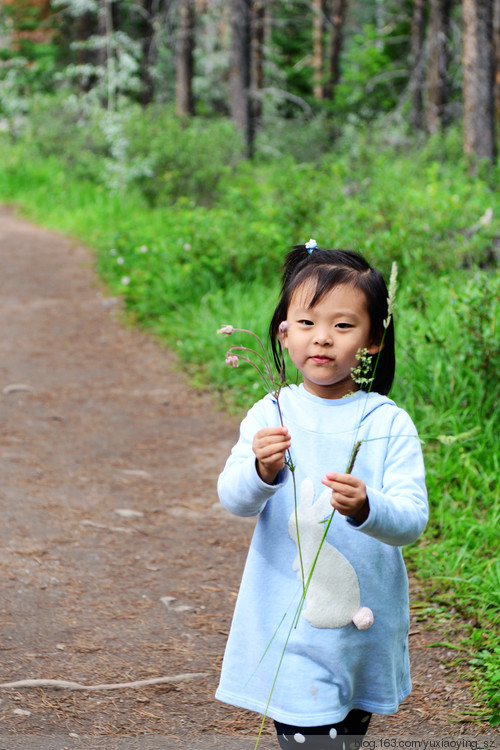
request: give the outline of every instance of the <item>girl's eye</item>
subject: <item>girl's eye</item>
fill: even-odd
[[[305,326],[312,326],[313,324],[313,322],[309,320],[303,319],[304,320],[300,320],[299,323]]]
[[[348,329],[353,327],[352,324],[345,322],[339,322],[341,323],[337,323],[337,328],[344,329]]]

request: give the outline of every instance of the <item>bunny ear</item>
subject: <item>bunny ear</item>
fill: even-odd
[[[308,507],[312,506],[314,499],[314,486],[313,482],[311,478],[307,478],[302,481],[299,494],[300,498],[300,505],[304,507]]]
[[[328,518],[331,514],[333,509],[330,502],[331,498],[331,490],[326,487],[313,504],[312,506],[307,506],[310,508],[309,513],[309,519],[315,519],[317,523],[319,523]]]
[[[314,505],[319,506],[323,506],[326,512],[331,512],[332,508],[330,500],[332,495],[332,489],[326,488],[321,494]]]

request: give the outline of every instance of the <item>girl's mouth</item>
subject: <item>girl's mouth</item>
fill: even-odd
[[[333,360],[329,357],[325,356],[321,356],[315,355],[317,356],[312,356],[310,359],[316,364],[329,364]]]

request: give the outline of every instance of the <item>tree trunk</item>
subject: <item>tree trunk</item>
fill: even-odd
[[[494,109],[495,113],[495,121],[500,123],[500,0],[494,0],[493,19],[493,42],[495,63],[494,68],[494,99],[495,105]]]
[[[324,100],[323,61],[323,48],[324,26],[324,5],[323,0],[312,0],[313,16],[313,91],[315,99],[319,101]]]
[[[252,4],[251,35],[251,81],[252,87],[250,104],[252,124],[252,130],[254,133],[258,129],[262,115],[262,97],[263,81],[264,49],[266,18],[266,6],[264,0],[254,0]]]
[[[114,30],[112,0],[99,0],[98,25],[98,33],[102,40],[98,52],[98,63],[103,70],[103,78],[106,84],[106,95],[102,94],[102,104],[110,111],[114,111],[116,102],[116,84],[115,61],[113,46],[113,34]]]
[[[235,127],[244,134],[246,147],[246,155],[250,158],[253,153],[253,140],[254,136],[250,102],[251,47],[251,15],[250,10],[251,0],[231,0],[231,28],[232,32],[231,55],[230,87],[231,91],[231,113]]]
[[[378,48],[381,49],[383,48],[383,43],[382,36],[386,21],[386,10],[384,6],[384,0],[375,0],[375,26],[377,33],[377,39],[376,43]]]
[[[463,0],[463,64],[464,152],[474,162],[479,159],[485,159],[494,164],[496,157],[494,126],[494,66],[493,43],[493,0]]]
[[[85,43],[89,40],[95,31],[95,19],[90,11],[86,9],[77,20],[77,41]],[[84,45],[78,48],[77,57],[77,65],[83,66],[96,64],[97,60],[95,50]],[[88,92],[95,82],[95,76],[87,77],[78,84],[83,92]]]
[[[329,73],[328,82],[325,88],[325,98],[334,99],[334,93],[335,87],[340,79],[340,62],[343,40],[343,32],[347,7],[347,0],[333,0],[331,14],[331,25],[332,29],[331,36],[331,45],[329,65]]]
[[[176,115],[182,118],[186,118],[194,114],[194,103],[192,89],[194,40],[195,36],[195,9],[194,0],[181,0],[176,57]]]
[[[106,68],[107,58],[108,13],[108,0],[99,0],[98,17],[98,35],[101,39],[97,54],[97,61],[99,66],[104,69]]]
[[[142,8],[134,27],[134,37],[140,41],[142,51],[140,65],[140,74],[142,86],[141,95],[141,102],[144,107],[153,101],[154,95],[154,80],[151,72],[155,62],[156,54],[155,29],[155,13],[153,0],[140,0],[137,6]]]
[[[448,99],[448,44],[451,0],[431,0],[430,9],[430,16],[428,34],[427,67],[427,78],[426,82],[427,100],[425,114],[426,125],[428,133],[434,133],[441,129],[446,123],[445,109]]]
[[[413,130],[422,130],[424,123],[423,94],[424,72],[424,50],[425,28],[425,0],[413,0],[413,6],[411,32],[411,59],[410,92],[411,101],[410,120]]]
[[[91,11],[87,10],[82,13],[77,21],[77,38],[78,42],[87,42],[91,36],[93,29],[92,16]],[[79,47],[77,55],[78,65],[92,64],[93,60],[92,51],[87,48],[89,47]]]

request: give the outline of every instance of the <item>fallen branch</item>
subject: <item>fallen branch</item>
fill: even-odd
[[[79,691],[92,691],[113,690],[133,688],[141,688],[147,686],[190,681],[207,676],[207,673],[183,673],[185,674],[174,675],[129,682],[92,685],[87,685],[70,681],[55,679],[28,679],[4,683],[0,683],[0,688],[6,689],[17,688],[46,688],[63,689]]]
[[[81,520],[80,525],[106,531],[118,532],[130,534],[133,533],[134,529],[127,528],[119,526],[108,526],[94,522],[90,520]]]
[[[493,218],[493,211],[490,206],[475,224],[468,228],[464,230],[462,230],[462,234],[469,238],[482,229],[490,224]]]
[[[8,395],[12,393],[21,392],[25,392],[35,394],[35,390],[30,386],[24,384],[18,383],[20,384],[13,384],[6,386],[1,390],[4,395]]]

